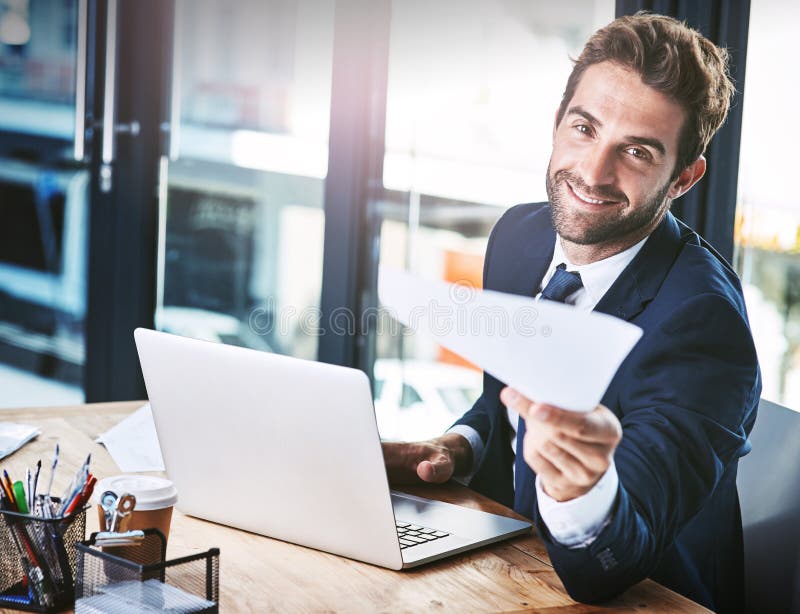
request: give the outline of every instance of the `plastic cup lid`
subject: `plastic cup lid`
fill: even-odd
[[[135,475],[121,475],[103,479],[97,483],[93,493],[93,501],[97,504],[104,492],[111,491],[120,496],[126,493],[130,493],[136,497],[136,503],[134,511],[145,511],[161,509],[174,506],[178,499],[177,490],[171,481],[167,479],[153,476]]]

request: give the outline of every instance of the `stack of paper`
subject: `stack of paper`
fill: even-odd
[[[6,422],[0,422],[0,459],[11,454],[39,435],[41,431],[35,426]]]
[[[172,614],[187,614],[197,612],[217,611],[218,604],[157,580],[148,580],[143,582],[129,581],[99,587],[99,594],[78,599],[75,604],[75,614],[95,614],[115,612],[134,612],[138,613],[165,612]]]

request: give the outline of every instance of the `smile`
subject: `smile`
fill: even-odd
[[[567,181],[565,182],[573,196],[578,200],[586,204],[593,205],[604,205],[613,204],[619,201],[601,200],[589,197],[580,192],[575,188]]]

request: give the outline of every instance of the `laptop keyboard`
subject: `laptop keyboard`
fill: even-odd
[[[396,520],[396,525],[401,549],[412,547],[424,543],[447,537],[449,533]]]

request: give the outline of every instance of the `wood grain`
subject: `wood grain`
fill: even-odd
[[[169,558],[202,551],[215,546],[221,548],[220,565],[221,611],[230,612],[527,612],[588,614],[598,612],[672,613],[709,611],[648,579],[605,606],[580,605],[569,598],[549,561],[543,542],[534,533],[411,570],[396,572],[197,519],[175,511],[168,547]],[[0,463],[18,480],[40,457],[48,469],[43,469],[40,484],[49,477],[49,465],[56,440],[61,444],[61,458],[52,491],[60,493],[91,451],[93,472],[100,478],[121,473],[105,449],[94,442],[95,438],[140,406],[141,402],[85,405],[63,408],[0,410],[0,419],[34,424],[40,427],[43,435]],[[456,483],[438,486],[428,485],[405,488],[408,492],[490,512],[519,517],[511,510]],[[91,512],[87,518],[87,531],[97,531],[97,516]]]

